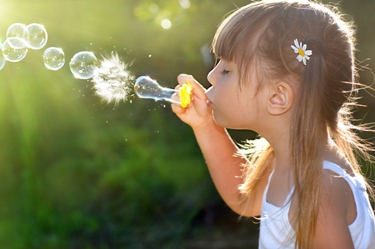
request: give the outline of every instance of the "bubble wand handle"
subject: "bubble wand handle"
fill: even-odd
[[[148,76],[142,76],[137,78],[134,86],[134,90],[138,97],[148,99],[153,99],[157,101],[162,100],[181,105],[183,108],[187,107],[190,103],[190,97],[192,89],[189,82],[181,87],[179,90],[172,89],[160,86],[157,81],[153,80]],[[175,101],[177,100],[172,99],[172,95],[178,93],[180,97],[180,101]]]

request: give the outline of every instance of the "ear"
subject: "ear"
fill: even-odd
[[[294,101],[294,93],[293,89],[288,83],[284,82],[277,82],[271,86],[270,93],[268,99],[267,107],[269,114],[274,115],[272,116],[281,115],[287,112],[292,108]]]

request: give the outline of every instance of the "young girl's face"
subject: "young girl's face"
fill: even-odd
[[[257,91],[258,83],[255,76],[247,77],[245,78],[252,82],[242,82],[240,88],[239,81],[240,77],[238,67],[236,63],[231,61],[221,60],[209,74],[208,79],[212,86],[208,89],[206,93],[208,100],[208,104],[212,107],[214,119],[220,126],[233,129],[246,129],[257,130],[258,122],[260,118],[262,97],[263,95],[262,90]]]

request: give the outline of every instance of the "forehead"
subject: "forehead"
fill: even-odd
[[[262,36],[269,24],[268,18],[263,14],[253,8],[247,7],[238,10],[223,21],[216,32],[212,45],[212,50],[215,56],[220,59],[224,59],[228,61],[234,61],[238,67],[242,79],[249,70],[257,71],[257,66],[261,57],[259,54]]]

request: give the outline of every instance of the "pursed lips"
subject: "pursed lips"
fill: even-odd
[[[208,98],[206,102],[207,103],[207,107],[208,105],[209,107],[213,104]]]

